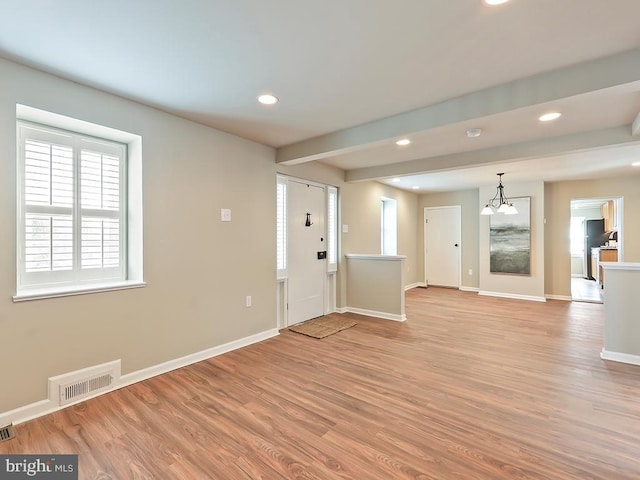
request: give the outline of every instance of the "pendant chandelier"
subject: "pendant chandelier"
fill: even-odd
[[[492,215],[495,213],[502,213],[506,215],[511,215],[519,213],[512,203],[504,193],[504,187],[502,183],[502,177],[505,173],[498,173],[499,181],[498,185],[496,188],[496,193],[492,199],[487,203],[481,212],[481,215]]]

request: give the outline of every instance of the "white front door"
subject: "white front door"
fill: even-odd
[[[425,281],[426,285],[442,286],[460,288],[461,260],[461,211],[460,206],[448,206],[432,208],[428,207],[424,209],[424,241],[425,263]]]
[[[288,184],[288,256],[289,260],[288,273],[288,325],[293,325],[312,318],[324,315],[324,291],[326,275],[326,259],[318,259],[318,252],[327,251],[327,240],[325,236],[325,191],[322,187],[301,183],[291,179]]]

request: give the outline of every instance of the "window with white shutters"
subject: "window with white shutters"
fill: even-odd
[[[328,271],[333,272],[337,271],[337,258],[338,246],[337,242],[338,222],[338,212],[337,189],[334,187],[328,187],[327,218],[327,235],[328,239],[327,246],[328,250],[327,254],[328,260]]]
[[[51,287],[71,287],[78,285],[126,280],[126,145],[40,125],[18,122],[19,163],[18,206],[18,292]]]
[[[287,181],[285,177],[277,176],[276,204],[276,260],[278,277],[286,276],[287,262]]]

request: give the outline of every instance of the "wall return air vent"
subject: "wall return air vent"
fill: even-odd
[[[64,406],[86,398],[95,396],[100,393],[112,390],[114,386],[120,378],[120,360],[61,375],[56,377],[49,378],[49,399],[60,406]]]
[[[59,387],[60,400],[59,401],[61,406],[68,404],[104,390],[107,390],[113,383],[114,377],[109,373],[105,374],[80,380],[69,384],[61,385]]]
[[[8,426],[0,427],[0,442],[8,440],[14,438],[15,436],[14,430],[12,425],[6,425]]]

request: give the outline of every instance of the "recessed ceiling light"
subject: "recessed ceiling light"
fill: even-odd
[[[263,94],[259,96],[258,95],[258,100],[261,104],[268,105],[272,105],[278,102],[278,98],[275,96],[271,94]]]
[[[482,133],[482,129],[478,128],[471,128],[473,129],[468,129],[466,132],[466,136],[469,138],[474,138],[479,137]]]
[[[636,161],[638,162],[633,162],[631,165],[634,167],[640,167],[640,161]]]
[[[562,114],[559,112],[550,112],[545,114],[544,114],[539,117],[539,121],[544,122],[552,121],[559,118]]]
[[[417,190],[421,188],[418,186],[413,186],[412,189]]]
[[[500,5],[506,3],[511,0],[482,0],[482,3],[486,6],[493,6]]]
[[[399,178],[394,178],[393,177],[392,182],[397,183],[401,181],[401,179]]]
[[[407,138],[404,138],[397,141],[396,140],[396,145],[401,146],[406,146],[410,144],[411,142],[411,140]]]

